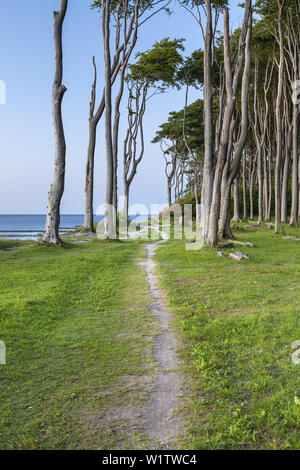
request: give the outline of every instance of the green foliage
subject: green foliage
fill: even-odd
[[[188,143],[191,149],[195,151],[199,151],[203,150],[204,142],[203,106],[203,100],[198,100],[187,107],[186,112],[185,131]],[[171,112],[169,115],[168,121],[160,126],[153,141],[155,143],[163,139],[168,139],[172,141],[176,141],[178,144],[181,140],[182,151],[186,152],[186,149],[183,140],[184,109],[178,112]]]
[[[168,7],[170,1],[166,0],[140,0],[139,5],[138,12],[141,16],[145,13],[153,13],[154,8],[162,9],[169,14],[172,13]],[[136,7],[136,0],[130,0],[127,1],[123,0],[111,0],[110,3],[111,12],[118,15],[120,17],[124,16],[124,9],[126,8],[128,16],[132,15],[135,11]],[[91,9],[96,9],[101,12],[103,4],[103,0],[95,0],[91,5]]]
[[[200,6],[205,6],[205,0],[183,0],[182,3],[182,4],[186,5],[191,8],[197,8]],[[217,10],[221,10],[228,6],[228,0],[212,0],[211,3],[213,9]]]
[[[177,76],[177,80],[182,83],[195,86],[202,86],[204,82],[204,55],[203,51],[199,49],[193,52],[191,56],[186,58],[182,66],[178,71]]]
[[[170,40],[168,37],[160,41],[155,43],[151,49],[136,55],[137,63],[129,65],[130,71],[128,79],[139,81],[144,80],[151,86],[156,85],[165,88],[169,86],[173,87],[178,86],[176,78],[176,74],[179,66],[182,64],[183,60],[181,53],[184,49],[183,43],[184,39],[178,39]]]

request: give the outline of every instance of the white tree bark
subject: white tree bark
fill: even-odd
[[[63,73],[62,28],[68,4],[68,0],[61,0],[59,12],[54,11],[54,34],[55,56],[55,72],[52,95],[52,111],[55,141],[54,178],[48,194],[48,204],[46,221],[45,232],[42,238],[42,243],[62,244],[59,236],[60,210],[61,199],[64,191],[65,173],[65,165],[66,147],[62,117],[62,109],[61,109],[63,97],[66,91],[66,87],[62,85]]]
[[[202,235],[205,240],[208,236],[209,228],[210,211],[212,198],[213,182],[213,118],[212,105],[213,95],[212,72],[212,48],[213,38],[211,0],[205,0],[206,12],[206,29],[204,55],[204,147],[205,145],[203,172],[203,178],[201,200],[201,219]]]
[[[228,152],[228,147],[230,139],[230,132],[236,101],[239,80],[246,47],[246,42],[250,37],[248,33],[251,28],[249,20],[251,16],[251,0],[246,0],[245,7],[244,18],[239,41],[238,52],[233,75],[232,78],[231,61],[230,41],[229,28],[229,14],[227,9],[224,9],[224,60],[225,80],[227,100],[224,113],[220,143],[218,152],[216,168],[214,178],[212,199],[209,224],[209,230],[207,242],[210,246],[216,246],[218,242],[218,223],[220,211],[221,185],[223,172]],[[243,80],[243,86],[247,85],[244,79]],[[226,213],[228,221],[230,213]],[[247,61],[245,61],[245,70],[247,65]],[[248,92],[248,82],[246,92]]]
[[[103,1],[102,14],[103,45],[104,51],[105,75],[105,133],[106,155],[106,196],[105,203],[104,226],[104,236],[110,239],[114,239],[116,235],[114,231],[115,225],[115,216],[113,213],[113,171],[114,166],[113,159],[112,124],[112,97],[111,74],[111,64],[110,41],[110,1],[108,0]]]
[[[279,48],[280,56],[278,76],[278,81],[276,105],[275,115],[276,119],[276,154],[275,177],[275,232],[277,235],[280,231],[281,213],[281,176],[282,158],[281,154],[282,150],[282,132],[281,111],[283,88],[284,62],[284,44],[282,22],[282,17],[284,2],[284,0],[278,0],[278,5],[279,11],[278,20]]]
[[[245,50],[245,60],[241,90],[241,129],[239,137],[234,148],[232,163],[221,204],[221,209],[219,233],[220,238],[226,238],[226,236],[230,236],[230,227],[229,223],[230,209],[230,193],[232,184],[238,173],[240,166],[240,162],[246,141],[248,130],[248,96],[249,82],[251,63],[251,44],[252,22],[252,17],[251,2],[249,1],[250,13],[248,20],[248,25]]]

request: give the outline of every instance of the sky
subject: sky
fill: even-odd
[[[53,28],[53,11],[58,9],[60,0],[11,0],[0,2],[0,32],[1,56],[0,79],[6,86],[6,104],[0,104],[0,147],[1,161],[0,186],[0,214],[45,214],[47,206],[47,195],[53,176],[54,143],[51,110],[51,98],[54,69]],[[95,56],[98,68],[98,99],[102,94],[104,72],[100,17],[98,12],[90,9],[91,0],[70,0],[63,31],[64,63],[64,83],[67,88],[63,103],[63,115],[67,146],[65,191],[62,201],[61,214],[82,214],[84,206],[84,185],[88,135],[88,120],[91,86],[93,79],[92,57]],[[151,204],[161,204],[166,202],[166,180],[164,170],[164,161],[159,144],[150,143],[159,125],[167,120],[169,112],[182,110],[184,103],[184,91],[170,90],[163,95],[153,97],[149,103],[145,118],[145,155],[131,188],[130,203],[144,203],[149,209]],[[141,28],[135,53],[150,49],[154,42],[166,38],[185,38],[185,56],[203,46],[200,28],[193,17],[174,0],[174,13],[169,16],[163,13],[158,14]],[[104,202],[106,165],[103,121],[99,122],[95,160],[95,208]],[[231,30],[237,27],[242,23],[243,11],[238,5],[239,1],[231,0],[230,4]],[[126,98],[121,106],[120,150],[124,139],[126,128]],[[191,103],[200,97],[199,90],[191,90],[189,98]],[[122,175],[120,167],[120,194],[122,194]]]

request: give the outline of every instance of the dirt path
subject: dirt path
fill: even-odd
[[[154,380],[154,387],[150,397],[150,403],[145,415],[146,431],[152,444],[158,444],[160,449],[168,449],[172,448],[178,434],[183,432],[183,423],[178,416],[174,414],[180,403],[179,396],[183,388],[183,378],[178,370],[179,368],[179,361],[176,355],[176,339],[169,329],[170,314],[163,302],[164,295],[159,289],[157,284],[156,267],[153,257],[157,249],[160,245],[161,241],[146,246],[147,256],[146,262],[141,263],[145,268],[150,288],[150,292],[153,300],[149,307],[156,320],[157,325],[161,328],[162,332],[156,338],[153,350],[153,356],[158,366]]]

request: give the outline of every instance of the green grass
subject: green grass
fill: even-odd
[[[293,365],[291,358],[291,343],[300,339],[300,307],[299,294],[300,272],[300,242],[282,239],[283,234],[299,235],[299,230],[283,227],[282,233],[276,236],[271,229],[257,230],[246,229],[241,225],[235,233],[238,239],[253,242],[256,248],[240,247],[224,250],[227,258],[219,259],[215,249],[203,249],[199,251],[186,251],[183,242],[170,241],[157,253],[156,258],[160,265],[161,283],[168,295],[170,308],[174,315],[174,327],[181,340],[180,352],[191,387],[191,394],[187,398],[183,412],[189,425],[187,433],[182,439],[182,448],[199,449],[300,449],[300,400],[300,365]],[[229,251],[241,250],[249,255],[251,259],[238,262],[228,259]]]
[[[0,401],[1,405],[0,422],[0,449],[114,449],[121,445],[125,448],[136,444],[127,441],[122,432],[122,422],[108,425],[106,417],[111,409],[131,405],[146,404],[147,398],[142,387],[130,387],[126,382],[129,378],[151,373],[153,366],[150,355],[145,353],[147,348],[151,350],[153,336],[156,332],[151,314],[148,310],[148,288],[143,268],[135,264],[135,258],[146,256],[140,243],[124,242],[96,242],[68,245],[64,249],[37,245],[10,252],[0,253],[0,339],[6,342],[7,356],[7,365],[0,365]],[[143,438],[137,433],[138,446]]]
[[[0,365],[0,449],[113,449],[148,448],[147,436],[126,422],[126,408],[143,409],[148,403],[147,389],[143,386],[144,376],[151,380],[155,367],[151,355],[153,340],[158,330],[149,311],[149,289],[143,267],[136,265],[135,259],[145,257],[144,242],[109,242],[67,243],[64,248],[40,246],[32,242],[0,241],[0,247],[21,246],[19,250],[0,253],[0,340],[5,341],[7,349],[7,365]],[[236,247],[224,250],[227,258],[219,259],[214,248],[188,252],[183,241],[169,241],[156,253],[162,285],[167,293],[170,309],[174,316],[173,326],[180,340],[180,353],[190,389],[180,411],[185,417],[189,427],[180,440],[180,447],[194,449],[300,449],[300,365],[293,365],[291,344],[300,338],[299,299],[300,263],[300,243],[291,239],[283,240],[282,235],[299,235],[299,230],[283,226],[282,233],[276,236],[271,229],[251,230],[240,224],[235,234],[238,239],[253,242],[255,247]],[[228,259],[229,251],[241,250],[249,255],[251,259],[238,262]]]
[[[17,247],[21,247],[31,245],[35,243],[30,240],[15,240],[0,238],[0,250],[4,250],[8,248]]]

